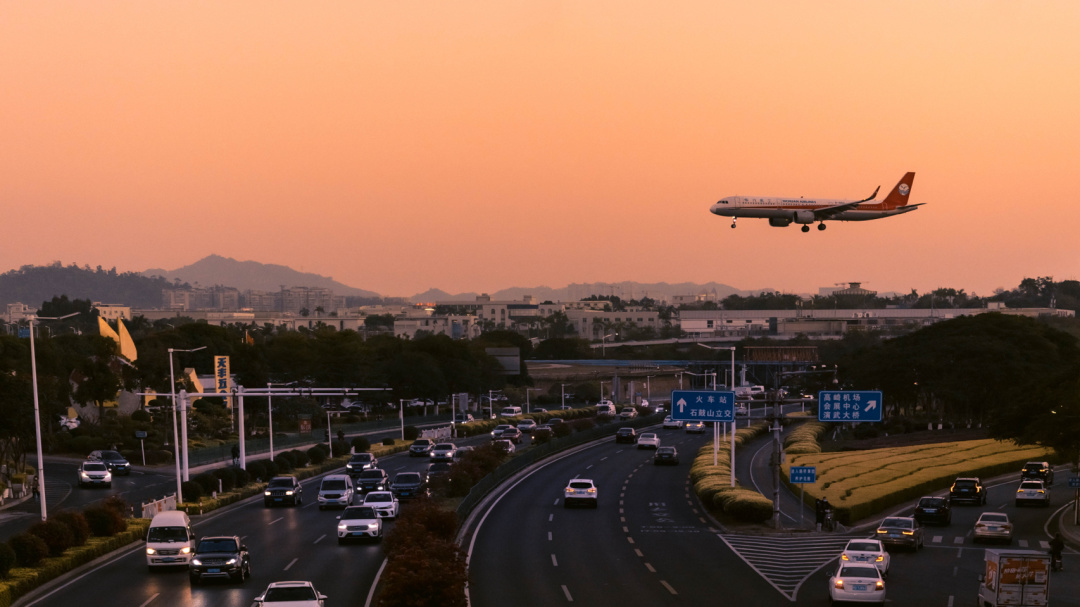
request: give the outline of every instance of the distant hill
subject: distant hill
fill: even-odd
[[[19,302],[36,308],[55,297],[65,295],[70,299],[80,299],[98,302],[119,304],[140,308],[157,308],[161,306],[163,288],[171,285],[162,278],[151,278],[132,272],[118,273],[115,268],[106,270],[99,266],[94,270],[87,265],[80,268],[76,263],[65,267],[58,262],[48,266],[24,266],[19,269],[0,274],[0,305]]]
[[[286,266],[248,261],[241,261],[216,255],[211,255],[190,265],[175,270],[151,269],[141,272],[144,277],[160,276],[169,281],[179,280],[199,287],[225,286],[245,290],[278,291],[283,285],[287,287],[317,287],[330,289],[337,295],[379,298],[378,293],[348,286],[321,275],[296,271]]]

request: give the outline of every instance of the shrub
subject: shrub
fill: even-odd
[[[181,483],[181,489],[183,496],[185,502],[198,502],[205,494],[202,485],[194,481],[185,481]]]
[[[8,542],[9,546],[15,554],[15,560],[17,565],[21,567],[32,567],[36,565],[49,555],[49,547],[41,537],[25,532],[13,536]]]
[[[336,457],[338,456],[342,456],[348,453],[350,446],[347,442],[339,440],[335,440],[332,444],[332,455]]]
[[[121,518],[126,518],[132,513],[132,509],[129,503],[121,497],[117,495],[112,495],[104,500],[101,504],[105,507],[115,511],[119,514]]]
[[[395,444],[395,440],[392,438],[384,438],[382,442],[383,446],[391,446]]]
[[[89,525],[85,517],[81,512],[69,511],[61,511],[52,515],[50,520],[66,524],[73,534],[73,546],[81,546],[85,544],[91,533]]]
[[[569,436],[573,431],[569,423],[562,423],[554,426],[553,431],[554,436],[558,438]]]
[[[205,472],[192,477],[192,482],[197,483],[202,490],[201,495],[208,495],[218,490],[218,486],[217,477],[211,472]]]
[[[576,419],[569,423],[573,431],[577,432],[589,430],[595,427],[596,425],[592,419],[586,418]]]
[[[16,560],[17,558],[15,552],[9,544],[5,543],[0,543],[0,578],[6,577],[11,568],[16,564]]]
[[[142,409],[137,410],[133,411],[130,417],[132,421],[141,422],[151,422],[151,415],[146,411]]]
[[[221,492],[227,492],[232,490],[236,485],[236,476],[233,468],[228,467],[213,469],[212,474],[219,480],[220,484]]]
[[[246,469],[252,479],[266,480],[269,478],[266,473],[266,466],[265,464],[266,460],[253,460],[246,462]]]
[[[356,453],[366,452],[370,450],[371,446],[369,439],[363,436],[355,436],[351,441],[351,445]]]
[[[48,520],[44,521],[40,521],[30,526],[27,532],[43,539],[48,547],[48,552],[50,556],[57,557],[62,555],[64,551],[75,544],[74,534],[70,528],[64,523],[54,520]]]
[[[324,451],[316,447],[312,447],[307,450],[307,455],[311,463],[315,465],[319,465],[326,461],[326,455]]]
[[[417,427],[409,425],[404,428],[404,439],[409,441],[416,440],[420,435],[420,431]]]
[[[285,452],[276,456],[273,461],[276,469],[275,475],[292,471],[294,467],[290,457]]]
[[[310,460],[310,458],[305,451],[296,450],[292,450],[287,453],[292,456],[292,460],[296,468],[306,467]]]
[[[242,487],[248,484],[252,481],[252,477],[248,471],[242,468],[237,467],[233,468],[233,472],[235,480],[235,487],[238,488]]]
[[[101,506],[93,506],[86,509],[83,512],[93,535],[100,537],[110,537],[126,529],[126,524],[122,515],[115,509],[103,505]]]

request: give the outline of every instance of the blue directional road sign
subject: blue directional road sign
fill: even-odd
[[[732,422],[734,418],[735,393],[728,391],[672,391],[671,404],[672,402],[671,416],[673,420],[686,421],[709,421]]]
[[[811,484],[816,483],[816,466],[792,466],[790,470],[790,482],[794,484]]]
[[[883,406],[882,391],[820,391],[818,402],[818,420],[826,422],[881,422]]]
[[[1074,476],[1069,478],[1068,485],[1069,488],[1080,488],[1080,476]]]

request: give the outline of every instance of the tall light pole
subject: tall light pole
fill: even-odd
[[[561,388],[561,408],[565,406],[565,386],[568,384],[560,384]],[[602,382],[601,385],[601,400],[603,400],[603,395]]]
[[[540,391],[540,388],[526,388],[526,414],[531,412],[529,396],[529,391]]]
[[[47,520],[47,512],[44,482],[44,464],[41,432],[38,384],[36,370],[36,355],[34,333],[34,322],[40,320],[59,320],[69,318],[79,313],[75,312],[61,317],[40,317],[34,314],[28,317],[30,333],[30,349],[32,368],[32,375],[35,431],[36,437],[37,465],[38,470],[37,475],[38,492],[40,500],[40,510],[42,522]]]
[[[655,376],[646,376],[647,384],[647,398],[650,402],[652,400],[651,393],[651,378]]]
[[[618,333],[614,334],[610,334],[604,335],[602,337],[602,358],[606,358],[606,340],[608,337],[612,337]]]
[[[185,423],[184,432],[184,441],[182,445],[178,432],[177,419],[177,409],[174,366],[173,356],[173,352],[187,353],[205,349],[205,346],[193,349],[180,349],[168,348],[170,368],[170,386],[171,402],[173,410],[173,421],[175,452],[175,460],[177,480],[177,504],[182,503],[182,491],[181,486],[183,481],[183,477],[181,472],[180,451],[183,447],[186,456],[186,444],[187,440],[186,423],[186,414],[183,417]]]

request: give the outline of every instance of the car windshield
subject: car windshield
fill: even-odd
[[[87,463],[82,466],[85,471],[94,471],[98,472],[107,470],[107,468],[104,464],[100,463]]]
[[[374,503],[388,502],[392,501],[392,497],[388,494],[384,493],[370,493],[365,499],[365,503],[369,502]]]
[[[333,480],[325,480],[322,482],[321,489],[325,491],[328,490],[342,490],[346,489],[346,482],[342,479],[337,479]]]
[[[103,451],[101,455],[102,459],[107,460],[122,460],[124,459],[122,455],[115,451]]]
[[[203,553],[218,552],[238,552],[237,544],[235,540],[227,538],[223,539],[219,538],[213,539],[204,539],[200,541],[197,548],[197,552]]]
[[[351,459],[351,462],[356,463],[364,463],[368,462],[372,460],[372,455],[368,453],[355,454]]]
[[[1026,481],[1021,483],[1020,489],[1033,490],[1042,489],[1043,487],[1042,483],[1038,481]]]
[[[1008,519],[1007,515],[1003,514],[983,514],[979,520],[980,522],[999,523],[1007,523]]]
[[[883,527],[887,527],[909,529],[913,527],[913,522],[911,519],[901,518],[885,518],[880,526]]]
[[[419,473],[399,473],[395,478],[395,483],[420,483],[420,477]]]
[[[189,540],[186,528],[182,527],[150,527],[147,538],[147,542],[176,542],[185,541]]]
[[[438,450],[452,450],[455,448],[453,444],[445,443],[440,444],[436,445],[435,449]]]
[[[374,519],[378,517],[375,511],[372,507],[349,507],[344,512],[342,516],[342,520],[353,519]]]
[[[373,470],[368,470],[361,473],[360,478],[363,479],[381,479],[384,475],[384,471],[380,469],[375,469]]]
[[[877,578],[879,577],[878,571],[876,567],[860,566],[845,566],[841,569],[839,577]]]
[[[944,507],[945,503],[946,503],[944,498],[926,497],[928,498],[922,498],[919,503],[919,506],[923,508],[935,508]]]
[[[269,483],[268,487],[273,488],[277,488],[284,487],[289,488],[293,487],[293,478],[273,478]]]
[[[955,484],[956,488],[973,488],[976,486],[976,482],[972,480],[957,480]]]
[[[657,452],[657,453],[662,454],[672,454],[676,451],[674,447],[660,447]]]
[[[1029,463],[1024,466],[1024,471],[1042,471],[1042,465],[1037,463]]]
[[[848,551],[871,552],[880,552],[880,545],[874,542],[860,541],[850,541],[846,549]]]
[[[587,489],[592,487],[592,484],[588,482],[583,482],[577,481],[579,482],[572,482],[569,484],[570,488],[575,489]]]
[[[415,441],[414,440],[413,446],[427,446],[431,444],[429,440],[427,439],[419,439]]]
[[[266,592],[263,599],[265,602],[313,601],[317,600],[317,596],[311,587],[296,586],[298,587],[281,587],[269,588]]]

